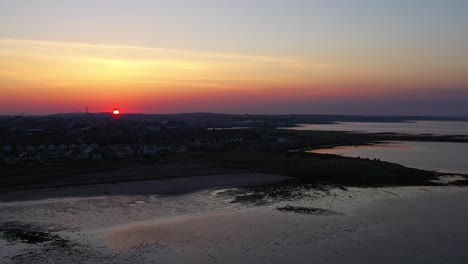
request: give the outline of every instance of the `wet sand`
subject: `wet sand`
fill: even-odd
[[[0,224],[8,223],[33,230],[50,233],[50,241],[29,244],[19,239],[0,237],[0,263],[7,263],[153,263],[390,263],[467,263],[468,255],[463,249],[468,241],[468,212],[464,209],[468,196],[468,189],[461,187],[341,188],[329,187],[290,189],[303,195],[295,199],[275,199],[271,197],[256,196],[255,189],[241,187],[284,181],[284,177],[260,174],[244,174],[238,175],[210,176],[116,185],[87,187],[74,191],[67,189],[36,193],[38,199],[17,201],[11,196],[9,202],[0,202]],[[255,203],[238,197],[250,197],[261,200]]]
[[[468,197],[468,191],[464,189],[414,188],[354,189],[347,192],[337,192],[319,201],[299,201],[298,204],[319,206],[345,211],[344,216],[314,216],[280,212],[273,207],[251,208],[229,213],[219,213],[177,217],[152,222],[136,223],[107,230],[104,236],[106,245],[114,250],[125,252],[137,251],[151,259],[157,259],[165,263],[179,263],[183,262],[198,263],[373,263],[466,263],[468,254],[459,249],[465,248],[468,237],[468,211],[459,212]],[[346,202],[344,195],[350,196]]]

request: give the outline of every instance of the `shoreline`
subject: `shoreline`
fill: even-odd
[[[353,179],[343,179],[339,174],[355,173],[357,175],[366,174],[367,180],[356,179],[354,185],[420,185],[429,184],[430,180],[446,173],[436,173],[419,169],[411,169],[389,162],[366,161],[338,156],[311,154],[304,155],[304,151],[329,147],[372,145],[387,141],[421,141],[466,143],[468,140],[461,140],[451,136],[410,135],[398,134],[359,134],[346,132],[306,131],[299,131],[287,130],[299,140],[288,143],[247,141],[239,146],[219,151],[190,151],[186,153],[174,154],[147,159],[110,160],[106,161],[68,164],[53,166],[42,165],[27,167],[3,166],[0,171],[0,194],[19,190],[56,188],[105,184],[164,179],[209,175],[241,173],[262,173],[279,174],[304,180],[309,182],[313,181],[320,182],[324,179],[314,179],[310,175],[318,171],[322,174],[327,175],[331,182],[345,185],[349,184],[353,185]],[[386,179],[376,180],[372,178],[368,170],[375,174],[387,174]],[[395,174],[401,174],[412,180],[408,181],[402,180]]]
[[[55,190],[65,188],[74,188],[115,185],[158,180],[167,180],[209,176],[214,175],[229,175],[254,173],[263,174],[273,174],[291,178],[298,182],[350,186],[402,186],[411,185],[415,186],[436,185],[433,181],[442,176],[457,175],[468,179],[468,175],[461,173],[454,173],[438,172],[406,167],[400,164],[363,158],[346,157],[334,154],[323,154],[302,151],[291,153],[255,153],[227,152],[216,155],[209,154],[203,157],[194,156],[189,165],[181,161],[175,161],[164,164],[150,164],[145,165],[131,164],[112,169],[95,172],[80,173],[76,175],[64,173],[60,176],[35,174],[36,184],[27,184],[28,175],[15,179],[13,185],[8,185],[9,178],[0,179],[5,183],[0,189],[0,198],[11,193],[26,191]]]
[[[231,188],[257,186],[263,186],[291,180],[291,178],[273,174],[253,173],[232,173],[230,174],[224,174],[182,177],[175,177],[168,179],[160,179],[141,181],[111,183],[61,187],[40,189],[21,190],[5,193],[0,193],[0,205],[4,204],[20,202],[42,201],[47,202],[56,199],[73,199],[96,198],[104,196],[110,197],[115,196],[128,196],[151,195],[169,196],[178,195],[221,187],[226,188]]]
[[[86,186],[82,188],[70,188],[88,194],[69,199],[70,187],[62,190],[66,196],[52,199],[0,202],[2,212],[0,230],[0,243],[6,251],[0,250],[0,257],[15,259],[15,263],[47,263],[51,260],[60,261],[64,256],[78,263],[126,263],[130,262],[149,263],[155,259],[162,261],[202,263],[218,261],[224,263],[237,263],[241,260],[247,263],[256,263],[260,261],[279,263],[286,261],[294,254],[298,263],[310,263],[311,258],[320,263],[347,256],[353,252],[363,252],[362,258],[373,256],[372,243],[368,245],[369,249],[349,247],[348,239],[356,238],[364,244],[369,239],[387,243],[379,239],[379,234],[387,234],[382,225],[394,225],[393,218],[403,210],[402,221],[395,224],[407,226],[413,217],[428,217],[426,209],[418,211],[419,203],[434,211],[444,210],[444,204],[433,207],[432,202],[442,199],[451,199],[459,194],[468,196],[468,189],[454,186],[348,187],[299,184],[291,185],[288,178],[276,175],[254,174],[232,174],[228,175],[176,178],[165,180],[143,181],[105,186],[115,188],[106,193],[102,186]],[[414,199],[421,201],[409,211],[401,209],[408,202],[413,203]],[[393,245],[395,252],[406,252],[404,247]],[[343,254],[337,255],[328,246],[338,247]],[[377,252],[385,253],[387,248],[376,247]],[[393,217],[374,217],[382,212]],[[49,190],[41,190],[46,194],[53,195]],[[123,188],[127,191],[121,194],[118,188]]]

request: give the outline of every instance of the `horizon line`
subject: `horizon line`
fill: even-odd
[[[247,115],[256,116],[299,116],[303,115],[310,116],[338,116],[361,117],[418,117],[425,118],[429,117],[438,118],[467,118],[468,120],[468,115],[422,115],[400,114],[392,115],[394,114],[381,114],[377,115],[361,114],[341,114],[307,113],[285,113],[277,114],[255,113],[234,113],[212,112],[184,112],[162,113],[154,113],[132,112],[124,113],[126,112],[120,114],[123,116],[126,115],[173,115],[208,114],[226,115],[239,116],[243,116]],[[36,114],[26,113],[0,114],[0,116],[13,116],[36,117],[46,116],[63,115],[101,115],[105,114],[112,115],[112,112],[56,112],[58,113]]]

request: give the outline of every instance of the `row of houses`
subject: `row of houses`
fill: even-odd
[[[188,147],[184,145],[172,146],[164,146],[147,144],[139,145],[138,144],[132,145],[125,144],[121,145],[117,144],[114,145],[100,146],[96,144],[79,144],[63,145],[41,145],[37,146],[29,145],[25,146],[19,145],[14,146],[8,145],[1,148],[0,155],[0,161],[4,164],[19,164],[24,163],[28,164],[35,163],[55,163],[75,161],[110,159],[118,159],[145,156],[153,156],[165,153],[186,152]]]

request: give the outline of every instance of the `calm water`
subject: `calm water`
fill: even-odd
[[[389,122],[345,122],[333,124],[313,124],[301,125],[298,127],[292,128],[298,130],[312,130],[335,131],[346,131],[370,133],[379,133],[388,132],[395,133],[418,134],[456,135],[468,135],[468,122],[437,121],[415,121],[413,122],[401,122],[397,123]]]
[[[468,151],[468,144],[464,143],[420,142],[389,142],[391,143],[371,146],[349,147],[342,147],[330,149],[314,150],[314,152],[334,154],[351,157],[374,158],[396,163],[409,167],[443,172],[464,173],[468,173],[468,163],[466,158]],[[293,129],[300,130],[344,131],[368,133],[383,133],[387,132],[392,133],[421,134],[452,135],[459,135],[465,137],[468,135],[468,122],[436,121],[416,121],[414,122],[397,123],[387,122],[346,122],[334,124],[324,124],[302,125]]]
[[[427,142],[409,142],[390,142],[386,144],[380,144],[371,146],[345,147],[340,147],[329,149],[314,150],[313,152],[320,153],[335,154],[349,157],[374,158],[396,163],[409,167],[418,168],[428,170],[434,170],[442,172],[464,173],[468,173],[468,164],[467,160],[468,144],[464,143]]]

